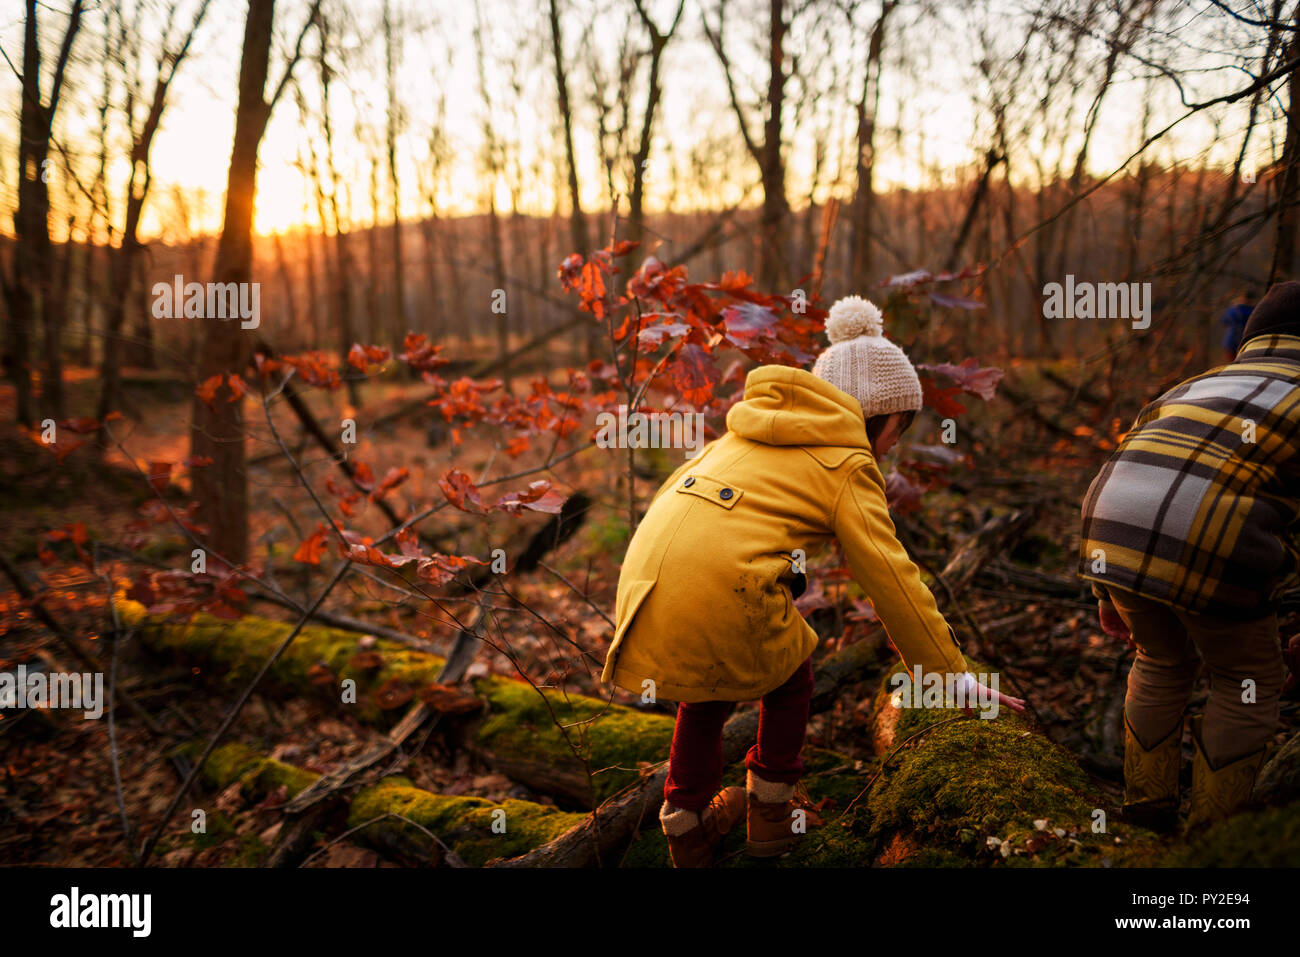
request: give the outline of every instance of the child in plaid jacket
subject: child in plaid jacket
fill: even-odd
[[[1267,745],[1277,728],[1283,672],[1276,613],[1280,592],[1296,582],[1300,554],[1300,281],[1277,284],[1252,312],[1235,361],[1185,381],[1149,404],[1091,485],[1082,508],[1080,575],[1092,581],[1105,631],[1131,640],[1138,650],[1125,698],[1125,811],[1128,816],[1159,828],[1176,823],[1184,709],[1203,659],[1210,674],[1210,693],[1204,717],[1193,719],[1194,757],[1191,826],[1225,817],[1248,800]]]

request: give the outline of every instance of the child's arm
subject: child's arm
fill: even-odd
[[[834,529],[857,581],[866,590],[889,635],[909,670],[919,665],[923,671],[964,674],[970,690],[978,689],[979,700],[996,697],[1001,704],[1018,713],[1024,712],[1024,701],[983,686],[968,670],[954,635],[896,535],[885,495],[885,483],[874,461],[857,469],[844,484],[832,515]]]
[[[844,484],[832,513],[833,529],[845,553],[855,578],[868,594],[891,639],[909,669],[919,665],[925,671],[961,673],[968,669],[951,631],[915,566],[898,540],[886,500],[883,477],[873,461],[855,470]]]

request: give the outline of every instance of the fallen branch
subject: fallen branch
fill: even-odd
[[[413,706],[383,740],[349,761],[343,763],[300,793],[286,806],[286,821],[281,831],[280,839],[268,862],[268,866],[278,868],[294,866],[309,845],[318,824],[330,814],[334,806],[343,800],[342,790],[362,774],[400,748],[411,735],[422,726],[429,724],[432,731],[442,715],[432,711],[423,701]],[[450,656],[435,682],[441,685],[460,684],[473,657],[472,655]],[[481,606],[457,639],[471,633],[482,618]]]
[[[170,801],[156,829],[146,840],[139,854],[139,861],[142,866],[148,859],[174,813],[219,742],[228,730],[260,682],[294,641],[313,611],[321,604],[336,584],[341,580],[352,563],[347,560],[340,562],[331,578],[263,666],[251,683],[247,685],[210,739],[206,747]]]
[[[638,778],[638,763],[657,760],[666,752],[674,724],[670,717],[610,704],[603,699],[567,693],[560,689],[539,689],[523,681],[492,675],[473,680],[472,691],[482,702],[480,718],[459,722],[455,728],[464,744],[483,761],[536,791],[552,794],[574,805],[592,807]],[[277,659],[260,685],[263,692],[313,695],[367,723],[387,726],[392,707],[408,703],[445,675],[463,674],[483,640],[463,633],[446,659],[377,638],[363,647],[356,635],[314,625],[303,627],[296,641]],[[136,625],[144,648],[194,664],[232,684],[243,683],[280,646],[291,627],[288,623],[249,616],[231,622],[200,614],[187,622],[146,615],[143,607],[119,597],[125,621]],[[340,684],[346,679],[355,682],[356,704],[341,705]],[[574,754],[574,742],[582,744],[582,755]]]
[[[335,808],[345,818],[349,834],[357,834],[361,843],[402,862],[421,866],[458,865],[478,866],[499,854],[517,853],[543,841],[568,827],[579,815],[534,802],[510,799],[499,804],[479,797],[443,795],[419,789],[403,777],[390,777],[362,789],[357,795]],[[205,767],[204,780],[221,791],[237,783],[248,799],[263,798],[279,791],[292,798],[316,784],[320,775],[260,754],[242,745],[232,743],[219,747]]]

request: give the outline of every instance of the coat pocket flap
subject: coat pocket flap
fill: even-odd
[[[743,490],[730,483],[722,482],[705,476],[688,474],[678,482],[675,491],[680,494],[693,495],[710,501],[727,509],[733,508],[743,495]]]

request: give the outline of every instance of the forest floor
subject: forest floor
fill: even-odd
[[[992,410],[973,423],[985,453],[952,473],[949,487],[930,492],[921,511],[897,516],[900,535],[927,571],[940,566],[956,546],[993,515],[1041,501],[1041,518],[1007,555],[997,555],[965,591],[952,621],[970,657],[1001,663],[1002,689],[1025,696],[1042,731],[1073,754],[1101,790],[1118,803],[1122,789],[1122,735],[1119,722],[1131,652],[1100,632],[1090,594],[1076,575],[1078,504],[1119,421],[1097,420],[1076,441],[1057,434],[1023,440],[1035,424],[1018,415],[1006,426]],[[126,570],[125,557],[112,549],[151,492],[132,464],[185,456],[188,398],[184,385],[141,375],[128,381],[129,414],[121,425],[122,445],[99,463],[88,445],[60,462],[9,427],[0,432],[0,538],[4,552],[45,585],[45,606],[64,629],[95,642],[107,626],[111,577]],[[166,748],[128,712],[120,711],[115,730],[122,794],[118,802],[108,724],[31,711],[0,715],[4,778],[0,786],[0,863],[123,866],[133,863],[122,836],[121,807],[138,836],[155,828],[178,781]],[[612,616],[619,564],[627,539],[627,488],[602,452],[595,449],[557,465],[548,476],[564,491],[582,490],[593,501],[580,531],[546,558],[546,567],[511,580],[515,606],[499,608],[502,644],[479,653],[469,675],[519,676],[572,693],[609,697],[597,680],[612,630],[593,606]],[[255,693],[229,737],[312,772],[326,773],[383,738],[383,732],[316,698]],[[395,503],[409,510],[439,499],[437,477],[451,465],[477,475],[498,475],[535,462],[513,462],[487,438],[429,443],[427,414],[361,431],[353,456],[381,467],[404,466],[413,474]],[[249,799],[237,783],[211,797],[208,834],[191,836],[187,821],[175,818],[154,864],[188,866],[255,863],[281,827],[284,792]],[[254,549],[289,593],[305,597],[316,580],[288,559],[319,519],[281,459],[255,460],[271,446],[266,429],[255,428],[250,445]],[[179,738],[210,734],[232,701],[231,688],[196,669],[154,660],[128,645],[119,664],[125,687]],[[326,608],[448,648],[473,602],[451,591],[440,602],[414,601],[371,579],[353,578],[335,591]],[[437,733],[410,757],[403,772],[419,787],[441,794],[558,803],[556,798],[513,781]],[[811,587],[799,605],[824,637],[816,661],[864,636],[873,616],[860,591],[830,573],[837,560],[830,553],[810,568]],[[870,712],[880,675],[874,675],[810,723],[810,744],[867,761],[874,755]],[[7,587],[0,600],[0,671],[40,661],[53,670],[78,670]],[[446,510],[430,523],[451,553],[488,556],[492,547],[515,547],[540,525],[542,516],[474,518]],[[423,392],[419,383],[387,381],[366,386],[363,415],[339,403],[340,395],[312,394],[313,410],[324,424],[353,415],[363,423]],[[47,531],[79,523],[99,546],[97,572],[73,564],[45,570],[37,559]],[[308,866],[385,866],[390,863],[373,850],[345,841],[324,844]],[[635,488],[642,507],[676,461],[648,454]],[[178,537],[151,546],[146,558],[163,568],[183,565],[189,546]],[[322,483],[334,468],[318,448],[297,444],[306,478]],[[1283,702],[1282,743],[1300,727],[1300,696]],[[74,407],[85,404],[94,382],[71,382]],[[356,523],[374,534],[386,530],[382,516],[370,513]],[[1037,453],[1000,457],[993,450],[1014,442]],[[272,605],[255,604],[255,613],[293,620]],[[1203,706],[1206,688],[1202,677],[1191,709]],[[247,416],[255,423],[263,410],[250,399]],[[637,706],[634,698],[616,691],[614,702]],[[283,419],[283,434],[297,435],[291,421]]]

